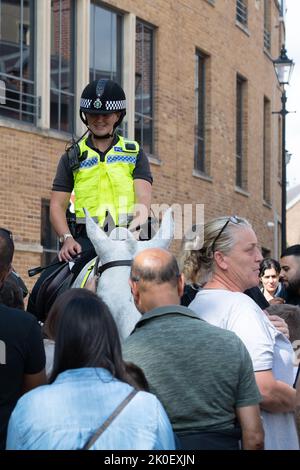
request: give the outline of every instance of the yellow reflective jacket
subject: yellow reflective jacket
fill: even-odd
[[[127,216],[133,212],[133,208],[135,201],[135,196],[133,180],[133,173],[139,151],[139,144],[134,141],[129,141],[118,135],[118,141],[105,155],[105,160],[101,162],[98,152],[89,147],[86,142],[88,138],[85,138],[79,143],[80,155],[86,152],[87,156],[84,160],[80,162],[80,167],[73,171],[74,179],[75,207],[76,220],[78,224],[85,221],[85,216],[83,208],[87,209],[91,217],[98,219],[98,223],[102,226],[105,219],[106,211],[109,211],[117,225],[124,225],[127,220]]]

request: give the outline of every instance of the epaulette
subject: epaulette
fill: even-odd
[[[73,171],[77,170],[80,166],[80,163],[87,158],[87,151],[85,151],[81,154],[80,148],[78,144],[77,143],[73,143],[73,144],[67,151],[68,158],[69,164],[70,169]]]
[[[138,144],[134,141],[124,141],[124,146],[126,151],[129,152],[137,152],[138,150]]]

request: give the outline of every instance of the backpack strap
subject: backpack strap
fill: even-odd
[[[95,432],[87,441],[82,450],[87,450],[91,448],[92,446],[100,436],[109,426],[112,422],[121,412],[126,406],[134,397],[138,392],[137,390],[133,390],[118,406],[114,411],[105,421]]]

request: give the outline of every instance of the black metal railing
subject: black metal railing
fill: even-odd
[[[0,79],[2,82],[2,88],[0,108],[0,116],[8,117],[10,118],[35,124],[40,115],[40,107],[41,99],[34,94],[34,82],[23,77],[21,78],[17,76],[0,72]],[[4,85],[4,92],[3,89],[3,83]]]

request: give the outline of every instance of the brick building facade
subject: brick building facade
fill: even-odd
[[[73,132],[79,137],[84,129],[77,115],[80,92],[90,78],[108,75],[121,81],[127,96],[128,108],[124,132],[130,138],[139,137],[150,158],[154,178],[153,203],[204,204],[205,218],[228,214],[244,216],[252,222],[263,247],[276,257],[279,251],[280,215],[280,116],[271,113],[280,109],[280,91],[272,61],[279,53],[284,37],[283,2],[275,0],[111,0],[104,2],[93,0],[46,0],[35,2],[31,0],[27,23],[23,25],[23,49],[15,44],[19,67],[17,79],[23,84],[23,77],[30,75],[28,69],[32,53],[33,98],[38,105],[28,119],[18,110],[7,112],[4,104],[0,109],[0,129],[2,180],[0,188],[0,209],[1,225],[13,231],[16,243],[15,265],[30,287],[33,282],[26,277],[27,268],[41,264],[44,247],[43,236],[49,229],[45,216],[57,162]],[[0,37],[1,57],[0,79],[5,81],[15,75],[16,63],[13,68],[5,58],[14,39],[7,34],[7,40]],[[1,11],[1,22],[13,24],[19,13],[10,9],[17,3],[6,0]],[[100,39],[103,31],[112,33],[113,40],[107,45]],[[23,110],[28,104],[18,88],[17,96]],[[105,12],[112,22],[97,23]],[[59,21],[65,21],[68,29],[61,27]],[[111,66],[107,70],[106,55]],[[69,52],[63,49],[67,43]]]

